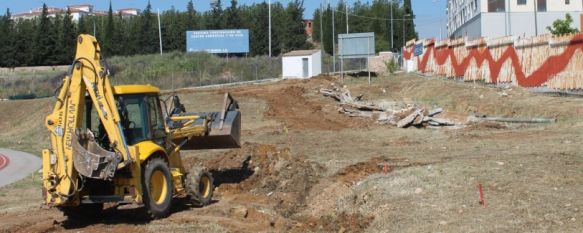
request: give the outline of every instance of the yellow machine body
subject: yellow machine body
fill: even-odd
[[[162,196],[171,191],[175,195],[185,194],[184,176],[188,171],[183,167],[180,152],[182,146],[197,138],[203,138],[217,134],[219,125],[211,126],[212,122],[218,120],[208,117],[214,114],[223,116],[236,112],[238,117],[225,123],[226,117],[220,117],[221,130],[234,128],[236,144],[223,145],[223,149],[237,147],[239,142],[240,114],[237,109],[224,108],[222,113],[206,113],[202,116],[194,114],[174,114],[164,113],[161,107],[160,90],[156,87],[148,85],[136,85],[112,86],[107,68],[103,66],[100,47],[95,38],[88,35],[80,35],[78,39],[75,60],[67,76],[64,78],[52,113],[46,117],[45,125],[50,133],[51,148],[42,151],[43,165],[43,201],[50,206],[78,206],[84,203],[143,203],[143,168],[152,158],[163,159],[170,170],[172,187],[168,187],[167,183],[156,185],[162,179],[160,173],[153,172],[151,178],[152,196]],[[134,99],[143,105],[130,111],[130,105],[125,105],[125,101]],[[153,200],[156,204],[164,200]],[[131,137],[138,134],[142,137]]]

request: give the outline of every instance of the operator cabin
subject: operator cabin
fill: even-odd
[[[284,54],[282,58],[282,77],[285,79],[303,79],[312,77],[321,74],[322,58],[321,50],[297,50]]]

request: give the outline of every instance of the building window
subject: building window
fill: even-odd
[[[528,0],[517,0],[517,4],[520,5],[526,5],[526,1]]]
[[[545,0],[537,0],[537,6],[538,12],[546,12],[547,10],[547,1]]]
[[[565,4],[568,5],[570,4],[570,0],[565,0]]]
[[[488,12],[504,12],[505,10],[505,0],[488,0]]]

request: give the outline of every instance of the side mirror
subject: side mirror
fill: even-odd
[[[176,115],[181,113],[185,113],[186,111],[186,110],[183,104],[182,105],[178,96],[175,95],[171,97],[172,99],[172,109],[169,114],[169,116]]]

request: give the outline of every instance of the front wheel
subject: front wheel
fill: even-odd
[[[147,162],[143,170],[142,188],[143,192],[143,201],[148,211],[152,218],[162,218],[167,216],[170,211],[173,193],[172,178],[170,170],[165,161],[161,158],[153,158]]]
[[[196,204],[200,206],[206,206],[211,203],[214,190],[213,178],[210,172],[207,171],[207,169],[200,167],[193,167],[187,175],[186,178],[186,184],[187,190],[191,200]]]

